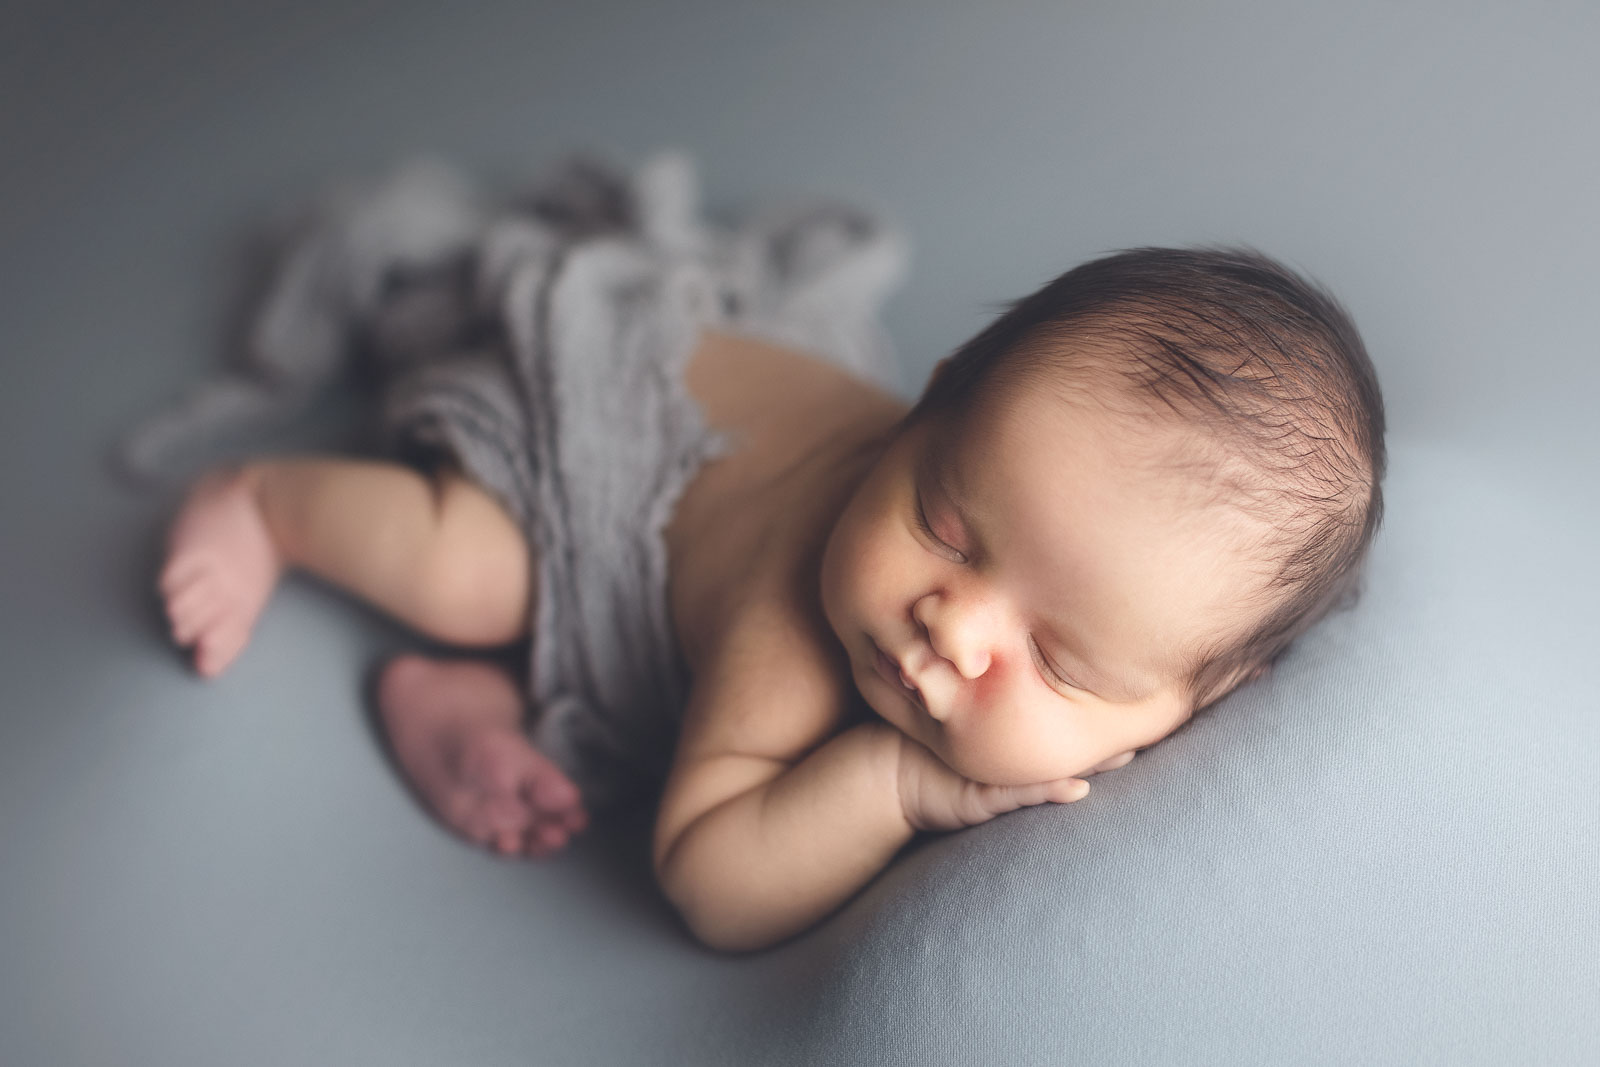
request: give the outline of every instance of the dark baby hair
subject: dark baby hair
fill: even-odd
[[[956,416],[1003,384],[1118,386],[1092,393],[1111,405],[1134,400],[1136,413],[1152,417],[1167,412],[1201,428],[1214,454],[1191,466],[1204,467],[1225,490],[1219,499],[1266,518],[1271,525],[1269,605],[1253,631],[1201,652],[1191,664],[1187,693],[1197,709],[1221,697],[1238,679],[1262,673],[1313,623],[1359,594],[1362,565],[1383,514],[1381,482],[1386,467],[1384,407],[1375,371],[1348,313],[1323,289],[1255,250],[1142,248],[1117,253],[1074,268],[1015,304],[943,363],[906,421]]]

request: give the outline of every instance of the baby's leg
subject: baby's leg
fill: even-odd
[[[438,817],[463,836],[506,854],[547,855],[563,847],[588,822],[577,788],[559,768],[531,745],[520,729],[523,702],[511,679],[500,669],[479,661],[431,661],[417,656],[402,656],[387,664],[378,687],[378,703],[391,748],[417,794]]]
[[[532,590],[532,561],[522,532],[492,497],[462,477],[447,474],[434,481],[398,464],[334,459],[299,459],[256,463],[206,477],[190,493],[172,527],[160,583],[175,642],[194,649],[196,670],[215,677],[239,654],[283,569],[297,566],[368,601],[433,638],[463,646],[489,647],[510,643],[526,633]]]

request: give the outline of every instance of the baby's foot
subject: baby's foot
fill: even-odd
[[[249,471],[224,471],[206,476],[191,489],[168,535],[167,558],[158,580],[173,638],[180,647],[193,647],[195,670],[208,678],[219,674],[240,654],[284,567],[257,503]]]
[[[552,762],[535,748],[521,732],[522,700],[506,673],[485,663],[468,661],[432,661],[416,656],[401,656],[385,666],[378,688],[379,709],[392,748],[413,789],[440,819],[461,835],[503,853],[544,857],[564,847],[571,836],[585,828],[588,820],[576,785]]]

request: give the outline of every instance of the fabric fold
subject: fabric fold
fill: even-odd
[[[896,385],[892,353],[880,321],[881,306],[904,272],[905,246],[896,231],[867,212],[837,203],[793,204],[723,229],[702,218],[694,165],[682,154],[662,153],[631,174],[594,159],[574,157],[496,207],[458,173],[435,161],[418,161],[366,186],[346,185],[313,203],[258,308],[243,373],[204,387],[130,436],[124,455],[129,466],[147,474],[233,419],[263,420],[317,392],[358,359],[373,373],[393,454],[419,462],[451,462],[501,500],[527,536],[537,562],[528,690],[534,741],[578,781],[590,806],[604,807],[655,788],[669,764],[687,684],[668,613],[664,529],[685,486],[704,462],[732,445],[709,430],[683,379],[700,330],[713,326],[808,350],[891,389]]]

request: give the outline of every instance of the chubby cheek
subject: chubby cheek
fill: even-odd
[[[1054,772],[1055,761],[1043,758],[1038,751],[988,744],[973,739],[959,740],[951,739],[946,752],[941,754],[950,767],[964,777],[980,782],[997,785],[1022,785],[1051,780],[1064,775]]]
[[[1031,784],[1074,775],[1094,764],[1089,751],[1093,746],[1070,724],[1071,709],[1059,707],[998,711],[991,704],[986,714],[978,704],[976,711],[946,731],[946,762],[959,773],[974,780],[1001,785]]]
[[[907,576],[904,556],[891,533],[883,522],[859,521],[845,532],[838,575],[842,585],[839,594],[855,603],[861,612],[871,617],[871,621],[881,625],[885,615],[898,616]]]
[[[857,585],[859,568],[858,525],[848,512],[838,520],[830,534],[823,556],[820,576],[825,598],[832,600],[842,599]]]

